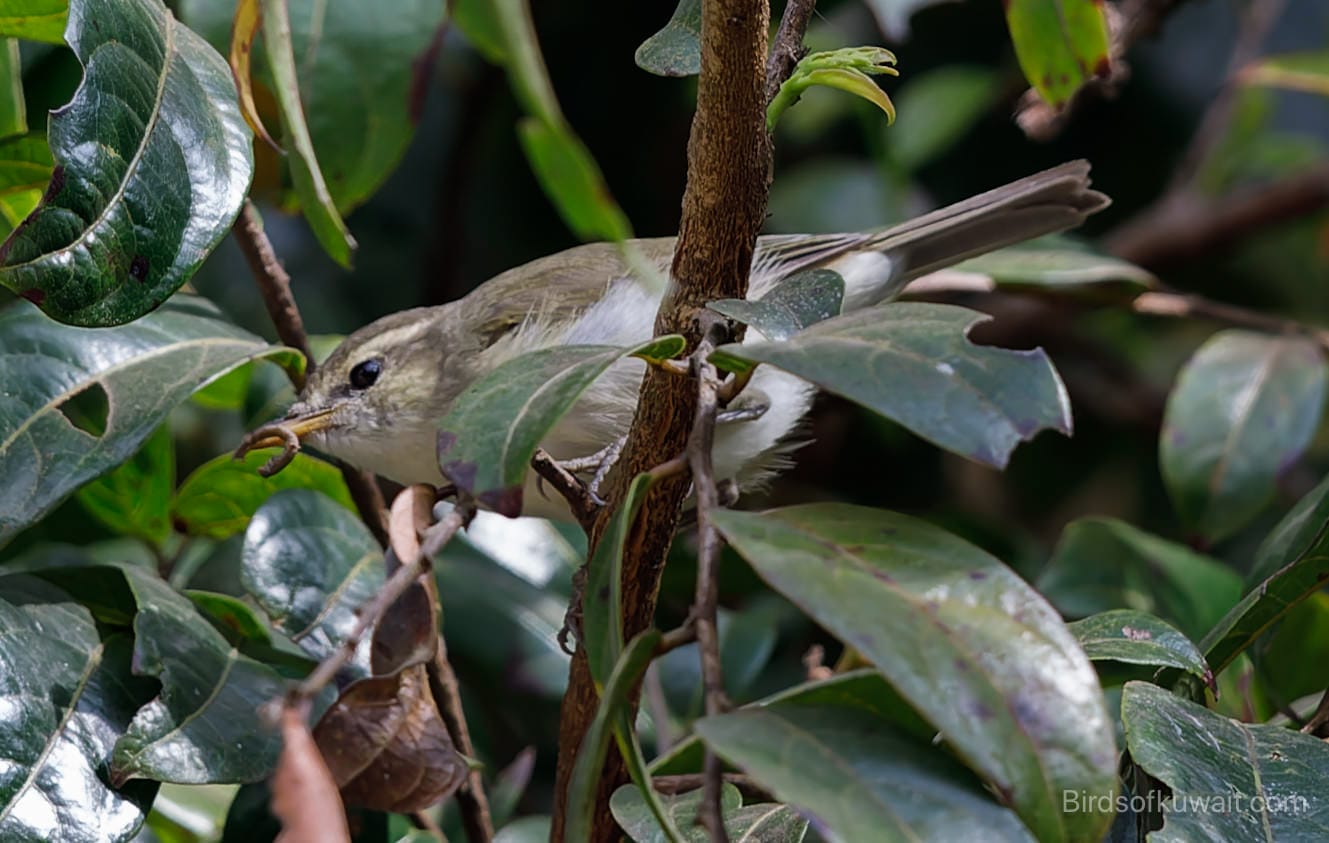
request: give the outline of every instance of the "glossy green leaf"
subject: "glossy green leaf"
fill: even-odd
[[[1246,84],[1260,85],[1307,92],[1329,97],[1329,51],[1291,53],[1268,56],[1252,63],[1240,72],[1239,79]]]
[[[868,668],[833,675],[827,679],[806,682],[744,706],[740,710],[752,710],[774,705],[821,706],[845,709],[859,709],[889,723],[895,732],[918,743],[927,743],[935,737],[937,731],[919,715],[877,671]],[[694,734],[678,743],[667,753],[654,760],[651,765],[652,773],[657,776],[701,772],[702,748],[700,739]]]
[[[917,75],[911,74],[895,96],[896,107],[901,119],[885,134],[892,157],[908,171],[914,171],[944,154],[969,133],[981,119],[998,105],[1000,79],[993,69],[979,65],[949,64]]]
[[[61,45],[65,43],[64,36],[67,14],[68,0],[0,0],[0,35]]]
[[[593,825],[596,791],[615,721],[628,706],[630,697],[648,666],[660,639],[658,630],[649,630],[634,637],[627,645],[605,684],[594,717],[580,743],[567,791],[567,809],[565,813],[564,838],[568,840],[590,840]]]
[[[471,385],[456,401],[440,425],[438,456],[443,473],[460,489],[495,511],[515,518],[522,509],[522,485],[535,449],[580,396],[609,366],[625,356],[670,357],[682,350],[681,337],[662,337],[633,349],[599,346],[558,346],[527,353],[506,362]]]
[[[1173,501],[1182,517],[1206,538],[1214,542],[1235,533],[1257,516],[1274,494],[1276,478],[1302,454],[1313,436],[1322,415],[1329,376],[1323,355],[1311,340],[1231,329],[1215,335],[1199,349],[1182,370],[1167,405],[1160,441],[1160,466]]]
[[[1222,716],[1149,683],[1131,682],[1124,689],[1121,715],[1132,760],[1170,789],[1170,796],[1162,800],[1163,829],[1149,834],[1150,841],[1220,840],[1225,841],[1322,840],[1329,823],[1329,807],[1324,798],[1324,782],[1329,779],[1329,743],[1279,726],[1248,724]]]
[[[1156,286],[1158,281],[1147,270],[1120,259],[1060,244],[1053,240],[1047,245],[1038,242],[1005,248],[961,262],[945,272],[973,273],[990,279],[995,286],[1019,290],[1054,292],[1059,295],[1079,293],[1114,301],[1125,301]]]
[[[657,75],[669,77],[681,77],[699,74],[701,62],[700,53],[701,0],[680,0],[667,24],[639,46],[634,55],[635,62],[642,69]]]
[[[280,748],[280,735],[260,726],[259,707],[282,695],[286,684],[272,668],[241,654],[196,610],[191,601],[151,575],[125,570],[125,577],[136,598],[134,666],[137,673],[156,677],[161,683],[161,695],[136,713],[125,734],[116,743],[110,774],[114,783],[143,778],[187,784],[251,782],[271,774]]]
[[[296,352],[273,346],[224,320],[210,302],[183,295],[171,303],[133,324],[109,329],[83,330],[56,324],[23,302],[0,310],[0,393],[8,397],[0,413],[0,543],[42,516],[77,487],[130,457],[175,405],[208,380],[247,360],[266,355],[298,369],[302,360]],[[91,420],[79,417],[82,408],[100,409]]]
[[[1207,633],[1199,645],[1215,673],[1219,673],[1239,654],[1306,597],[1322,588],[1329,579],[1329,477],[1300,501],[1268,536],[1257,553],[1254,570],[1266,576]]]
[[[1111,71],[1106,17],[1102,0],[1005,0],[1006,17],[1021,69],[1032,87],[1054,108],[1062,107],[1081,85],[1093,78],[1107,76]]]
[[[1016,351],[973,345],[965,336],[984,316],[957,306],[922,303],[893,303],[822,321],[787,341],[725,345],[710,358],[721,368],[739,371],[758,363],[768,363],[896,421],[933,444],[985,464],[1003,468],[1016,445],[1049,428],[1070,435],[1071,423],[1069,399],[1058,375],[1043,350]]]
[[[36,207],[51,178],[54,162],[45,138],[37,134],[27,134],[0,139],[0,236],[7,237]]]
[[[55,585],[22,575],[0,578],[0,697],[6,701],[0,712],[0,757],[4,758],[5,775],[0,778],[0,838],[9,841],[128,841],[135,838],[157,787],[146,781],[115,790],[103,778],[114,744],[141,705],[153,696],[153,683],[130,675],[131,643],[127,635],[115,634],[101,640],[91,613]]]
[[[250,132],[240,116],[228,65],[204,40],[173,19],[160,0],[73,0],[66,38],[84,66],[84,79],[72,102],[51,115],[48,125],[49,143],[57,166],[39,207],[0,245],[0,283],[42,307],[50,316],[75,325],[100,326],[126,323],[158,307],[189,278],[229,230],[249,186],[253,168]]]
[[[588,563],[584,592],[581,646],[585,647],[591,676],[598,686],[602,687],[620,656],[623,648],[622,619],[622,562],[629,533],[652,482],[649,473],[635,477]]]
[[[1034,838],[1015,815],[988,796],[971,773],[926,742],[910,741],[896,733],[889,722],[860,709],[785,703],[704,718],[695,724],[696,731],[713,750],[746,772],[776,796],[816,819],[817,828],[829,843],[857,841],[979,840],[1032,842]]]
[[[171,533],[170,501],[175,482],[175,452],[169,429],[164,425],[152,434],[137,453],[126,462],[102,477],[81,487],[75,494],[81,505],[96,519],[117,533],[139,537],[158,545],[162,544]]]
[[[1113,609],[1067,625],[1069,629],[1092,661],[1114,661],[1132,664],[1179,668],[1199,677],[1213,688],[1214,679],[1202,654],[1193,642],[1175,628],[1152,614],[1128,609]]]
[[[213,624],[230,643],[240,646],[250,643],[269,645],[272,639],[267,627],[251,606],[240,599],[229,595],[205,591],[191,590],[185,593],[195,608]]]
[[[1049,563],[1036,582],[1040,592],[1067,617],[1079,618],[1114,609],[1127,608],[1155,615],[1174,625],[1192,640],[1203,636],[1240,598],[1242,584],[1238,575],[1218,561],[1111,518],[1084,518],[1068,524]]]
[[[1111,817],[1098,811],[1064,813],[1058,794],[1067,789],[1110,795],[1116,793],[1115,750],[1112,729],[1093,668],[1052,607],[1017,576],[989,554],[929,524],[896,513],[844,505],[803,505],[758,514],[721,510],[712,516],[719,530],[765,581],[871,662],[938,729],[960,757],[998,790],[1040,840],[1092,840],[1104,831]]]
[[[866,4],[876,19],[879,27],[891,40],[899,42],[906,40],[909,33],[909,19],[916,11],[944,2],[956,2],[956,0],[867,0]]]
[[[756,300],[725,299],[709,303],[708,308],[753,327],[769,340],[776,341],[785,340],[811,325],[840,314],[844,296],[844,279],[834,270],[814,269],[797,273],[783,280],[772,290]]]
[[[227,454],[220,455],[198,467],[181,484],[171,508],[177,524],[188,534],[216,539],[223,539],[243,531],[256,511],[279,490],[297,488],[314,490],[322,493],[352,512],[356,509],[339,470],[322,460],[300,454],[282,471],[267,478],[260,476],[257,469],[276,453],[277,448],[250,452],[238,460]]]
[[[355,514],[320,493],[306,489],[288,489],[275,494],[256,512],[245,533],[241,574],[243,586],[271,618],[275,627],[285,633],[315,660],[327,656],[344,640],[357,620],[356,611],[376,594],[385,577],[382,551],[374,537]],[[367,663],[359,659],[359,671],[364,672]]]
[[[742,804],[742,798],[736,786],[726,782],[722,785],[721,808],[728,839],[737,843],[800,843],[806,834],[808,822],[789,806],[776,803]],[[610,800],[610,809],[619,824],[635,843],[665,843],[670,839],[664,835],[638,790],[625,785],[615,791]],[[675,826],[684,831],[681,839],[693,843],[710,843],[710,836],[697,820],[703,792],[699,789],[682,794],[660,797]]]

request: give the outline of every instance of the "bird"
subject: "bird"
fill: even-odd
[[[618,244],[590,242],[500,273],[455,302],[392,313],[353,332],[314,370],[283,419],[252,432],[240,449],[306,443],[344,462],[402,484],[447,485],[435,452],[439,423],[468,385],[523,353],[563,345],[592,344],[631,347],[650,339],[663,291],[636,272]],[[882,230],[843,234],[767,235],[757,238],[750,274],[748,298],[755,301],[794,273],[817,268],[835,271],[844,279],[843,314],[894,299],[911,280],[983,253],[1075,227],[1111,201],[1090,186],[1089,162],[1077,159]],[[733,422],[718,425],[713,456],[715,475],[745,492],[759,487],[789,464],[794,435],[811,408],[816,389],[796,376],[762,365],[726,412]],[[552,457],[598,478],[626,433],[634,413],[645,362],[627,357],[617,362],[586,391],[540,445]],[[522,514],[571,521],[570,508],[559,495],[545,495],[530,475],[522,494]],[[649,238],[629,241],[636,253],[665,273],[671,260],[676,238]],[[761,339],[749,330],[746,341]]]

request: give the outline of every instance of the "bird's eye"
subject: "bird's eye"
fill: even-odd
[[[370,359],[362,362],[353,367],[349,376],[349,381],[352,388],[358,390],[367,389],[375,383],[382,371],[382,364],[380,360]]]

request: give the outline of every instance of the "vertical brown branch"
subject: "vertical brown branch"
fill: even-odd
[[[720,298],[745,297],[756,237],[765,217],[772,149],[765,127],[767,39],[769,12],[767,0],[704,0],[702,8],[701,59],[697,108],[688,147],[688,178],[670,288],[656,317],[656,334],[682,333],[692,349],[701,341],[707,322],[705,303]],[[636,417],[610,488],[609,500],[621,501],[632,477],[685,451],[697,398],[693,381],[650,367],[643,380]],[[623,565],[623,635],[628,639],[653,623],[661,570],[674,534],[688,486],[687,476],[660,481],[649,494],[628,545]],[[575,759],[598,702],[583,648],[574,655],[562,712],[552,840],[563,841],[568,786]],[[610,794],[628,778],[621,758],[612,747],[598,786],[593,843],[613,841],[619,836],[607,806]],[[599,543],[612,509],[608,507],[593,529],[592,544]]]

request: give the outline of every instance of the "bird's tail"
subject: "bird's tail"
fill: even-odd
[[[1080,225],[1087,216],[1110,205],[1109,197],[1090,188],[1089,163],[1081,159],[1026,177],[871,235],[823,266],[840,271],[846,282],[845,311],[868,306],[894,296],[913,279],[977,255]]]

